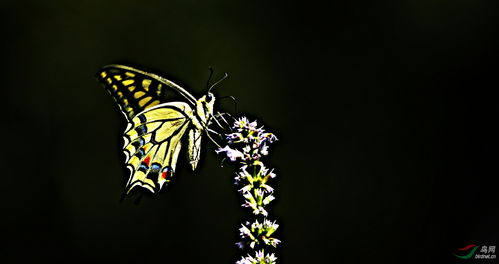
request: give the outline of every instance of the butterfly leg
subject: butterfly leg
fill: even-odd
[[[220,128],[225,130],[226,128],[223,127],[214,115],[212,119],[215,121],[215,122]]]
[[[223,116],[226,115],[234,119],[235,122],[235,118],[233,118],[230,114],[226,113],[222,113],[218,112],[217,115],[219,117],[226,123],[224,124],[227,124],[230,129],[231,127],[231,126],[228,122]]]

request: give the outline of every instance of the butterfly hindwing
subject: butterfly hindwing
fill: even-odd
[[[160,190],[162,186],[170,181],[176,168],[176,164],[181,147],[181,140],[191,123],[192,109],[188,104],[181,102],[172,102],[159,105],[145,110],[131,119],[128,128],[124,134],[125,145],[123,150],[127,158],[126,162],[131,174],[126,187],[127,193],[136,186],[144,187],[154,193]]]

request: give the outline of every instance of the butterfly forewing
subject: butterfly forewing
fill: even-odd
[[[97,75],[99,79],[105,86],[108,91],[116,101],[128,119],[132,118],[138,113],[146,109],[162,103],[168,87],[163,83],[157,79],[153,78],[156,76],[150,76],[143,72],[123,66],[117,65],[113,65],[102,68]]]

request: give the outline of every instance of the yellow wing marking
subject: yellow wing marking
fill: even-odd
[[[151,80],[149,79],[145,79],[142,81],[142,85],[144,89],[144,90],[148,91],[149,89],[149,85],[151,84]]]
[[[148,122],[152,122],[170,119],[174,119],[185,118],[185,116],[192,116],[193,114],[192,110],[187,104],[178,102],[176,103],[168,103],[160,105],[156,108],[150,108],[142,113]],[[131,121],[135,124],[140,124],[141,122],[137,114]],[[184,114],[180,112],[167,107],[168,106],[175,106],[181,110]]]
[[[138,149],[132,144],[138,140],[138,139],[131,142],[125,146],[124,145],[124,150],[128,151],[129,154],[133,155]],[[142,138],[145,144],[149,143],[151,138],[152,138],[152,134],[151,133],[143,136]]]
[[[162,83],[158,84],[157,91],[156,92],[159,97],[160,95],[162,90],[161,87],[162,89],[162,84],[160,84]]]
[[[119,75],[114,75],[113,77],[118,81],[122,80],[122,77]]]
[[[145,94],[145,92],[139,91],[134,94],[134,98],[138,98],[137,99],[141,97]]]
[[[150,103],[148,107],[150,107],[158,105],[160,102],[159,100],[157,100],[153,101],[152,103]]]
[[[175,128],[181,125],[184,121],[183,119],[180,119],[169,122],[166,122],[157,130],[155,140],[158,142],[160,142],[171,136],[175,131],[174,127]]]
[[[143,107],[148,102],[153,98],[149,96],[150,97],[146,97],[140,100],[139,102],[139,106]]]
[[[135,77],[135,74],[131,72],[127,72],[124,74],[130,77]]]
[[[122,82],[124,86],[126,86],[130,85],[134,83],[134,80],[132,79],[127,79],[129,80],[125,80]]]
[[[168,143],[166,142],[162,144],[161,145],[156,153],[156,154],[153,159],[151,163],[156,163],[163,164],[167,149],[168,145]]]
[[[128,162],[128,164],[132,166],[134,169],[138,167],[140,163],[140,159],[136,156],[134,155]]]
[[[170,143],[170,147],[168,151],[166,156],[165,161],[169,161],[171,160],[170,166],[175,170],[179,152],[181,147],[180,140],[187,128],[187,126],[184,126],[180,132],[171,139]]]
[[[136,86],[129,86],[128,89],[129,91],[133,92],[136,88]]]

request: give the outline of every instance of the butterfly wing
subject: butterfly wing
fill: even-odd
[[[128,127],[124,134],[124,152],[127,158],[126,162],[131,174],[126,186],[126,193],[130,192],[134,187],[139,186],[143,187],[154,193],[160,190],[164,184],[170,182],[172,176],[175,170],[176,164],[181,147],[181,140],[186,131],[191,127],[193,115],[193,110],[187,103],[181,102],[170,102],[147,109],[138,114],[130,120]]]
[[[107,90],[113,97],[120,107],[121,110],[129,121],[138,113],[144,110],[155,106],[163,102],[162,98],[165,96],[168,87],[175,91],[184,97],[189,105],[195,105],[195,98],[184,89],[171,81],[152,73],[147,72],[127,66],[121,65],[110,65],[102,68],[97,74],[99,81],[104,84]]]

